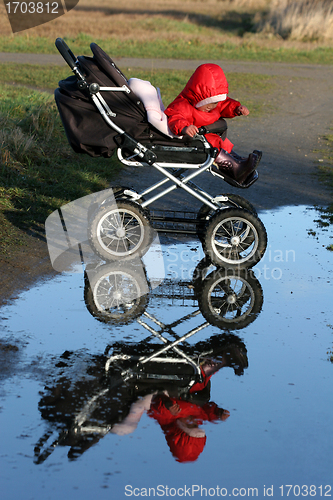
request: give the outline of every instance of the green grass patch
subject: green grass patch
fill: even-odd
[[[203,42],[196,34],[199,27],[194,26],[193,37],[184,37],[175,36],[170,40],[163,39],[147,40],[104,38],[96,39],[88,35],[80,34],[74,38],[64,37],[65,41],[76,55],[91,55],[90,43],[95,42],[113,58],[121,57],[190,59],[195,60],[201,59],[206,60],[233,60],[279,62],[315,64],[333,64],[333,47],[316,45],[310,49],[301,49],[286,47],[282,45],[273,48],[263,44],[258,45],[255,41],[246,38],[241,42],[235,42],[220,34],[218,38],[213,37],[214,43]],[[9,52],[53,54],[58,53],[53,40],[46,37],[28,36],[24,34],[20,34],[13,36],[0,36],[0,51]],[[184,32],[184,26],[180,25],[179,32]]]
[[[6,63],[2,63],[0,66],[0,83],[7,83],[9,84],[14,83],[18,85],[24,85],[44,89],[54,90],[58,85],[59,80],[67,78],[71,73],[70,68],[61,66],[43,66],[26,64]]]
[[[20,240],[19,231],[40,235],[44,234],[44,223],[48,215],[60,206],[85,195],[105,189],[119,168],[118,162],[112,159],[95,159],[72,152],[67,142],[53,98],[47,94],[1,84],[0,89],[0,211],[0,225],[2,237],[0,243],[0,252],[5,253]]]

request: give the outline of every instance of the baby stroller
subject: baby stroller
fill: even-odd
[[[104,197],[89,210],[88,239],[93,251],[104,260],[110,261],[141,256],[147,251],[152,241],[154,222],[162,219],[147,209],[151,204],[179,187],[203,204],[199,212],[190,218],[190,223],[195,225],[195,231],[202,244],[204,252],[216,266],[250,268],[261,260],[267,245],[266,231],[253,206],[243,197],[236,195],[221,195],[213,197],[194,183],[193,179],[205,172],[213,173],[212,167],[218,151],[209,144],[205,137],[206,132],[219,133],[220,122],[208,127],[202,127],[194,138],[170,138],[148,122],[145,108],[141,100],[131,90],[127,79],[105,52],[95,42],[90,45],[94,57],[80,56],[76,58],[65,42],[58,37],[55,44],[75,75],[60,82],[55,92],[56,101],[69,143],[76,152],[96,156],[111,157],[116,149],[120,163],[129,166],[151,166],[163,175],[164,179],[138,193],[131,189],[120,186],[114,190],[114,198]],[[254,170],[242,185],[224,175],[225,182],[240,188],[247,188],[257,180],[259,174]],[[187,220],[180,219],[176,212],[161,215],[164,222],[181,222],[186,224]]]
[[[69,460],[75,460],[109,433],[120,435],[128,434],[135,430],[142,414],[149,409],[152,396],[156,393],[184,400],[194,405],[202,406],[210,401],[211,380],[203,382],[203,366],[205,361],[219,369],[223,366],[232,368],[236,376],[242,376],[248,367],[248,358],[246,346],[238,336],[221,334],[191,346],[185,344],[182,349],[170,341],[163,352],[161,345],[155,345],[146,338],[137,343],[115,342],[107,346],[104,354],[93,355],[84,351],[66,351],[52,363],[38,407],[42,418],[48,424],[34,448],[34,464],[41,464],[60,446],[69,448],[68,455]],[[167,342],[162,334],[155,332]]]

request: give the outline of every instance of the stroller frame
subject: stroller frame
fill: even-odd
[[[169,325],[163,323],[150,314],[145,311],[143,314],[144,317],[157,325],[162,330],[158,331],[140,318],[136,321],[145,329],[154,336],[158,338],[165,345],[160,348],[149,356],[142,356],[114,355],[109,357],[105,366],[105,371],[108,372],[111,364],[119,360],[136,360],[137,362],[134,370],[132,367],[122,372],[125,381],[133,376],[137,378],[143,378],[148,379],[153,377],[146,374],[141,370],[144,364],[154,361],[159,363],[184,364],[190,365],[194,370],[195,378],[189,383],[188,389],[197,381],[203,381],[199,364],[177,347],[177,346],[208,326],[208,321],[191,330],[179,338],[174,333],[172,328],[177,325],[200,314],[199,310],[187,315],[183,318]],[[176,375],[170,376],[156,375],[152,378],[163,380],[177,379]],[[172,334],[177,338],[173,341],[171,341],[161,334],[165,331]],[[161,355],[166,353],[171,350],[179,357],[165,357]]]
[[[215,176],[212,166],[218,153],[217,149],[211,146],[204,135],[210,130],[202,126],[195,139],[201,143],[202,151],[206,156],[206,160],[196,163],[183,163],[159,161],[153,147],[151,149],[135,139],[112,120],[116,116],[100,92],[122,92],[129,95],[131,91],[126,84],[118,87],[106,87],[94,82],[89,84],[80,69],[80,63],[64,41],[58,37],[56,44],[59,51],[72,70],[77,79],[77,87],[89,93],[91,100],[108,126],[118,134],[114,139],[117,145],[117,156],[121,163],[128,166],[151,166],[161,173],[165,178],[139,193],[131,189],[123,188],[115,195],[117,207],[109,198],[102,201],[89,222],[88,239],[95,253],[105,260],[115,260],[143,255],[148,249],[153,239],[150,222],[151,216],[146,207],[180,187],[203,204],[195,220],[196,232],[202,243],[204,252],[216,265],[241,268],[253,267],[262,257],[267,247],[267,233],[251,204],[241,196],[233,195],[224,195],[212,196],[193,182],[196,177],[209,170]],[[243,185],[226,176],[218,176],[234,186],[246,189],[258,179],[258,173],[253,171]],[[172,142],[170,146],[160,146],[164,153],[173,153],[198,150],[195,146],[189,147]],[[173,184],[155,194],[155,192],[169,182]],[[191,174],[185,175],[186,170],[192,170]],[[124,152],[131,154],[125,157]],[[151,196],[147,199],[143,199],[147,195]]]

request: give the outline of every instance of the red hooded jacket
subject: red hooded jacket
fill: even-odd
[[[241,103],[228,97],[224,101],[219,101],[216,108],[208,112],[201,111],[194,106],[205,99],[224,94],[228,94],[228,83],[223,71],[217,64],[204,64],[198,67],[186,85],[184,89],[172,103],[166,108],[165,113],[168,118],[168,125],[171,131],[176,135],[182,135],[182,130],[186,127],[193,124],[198,127],[209,125],[215,122],[221,118],[232,118],[237,116],[236,109]],[[215,134],[207,134],[206,137],[212,146],[231,152],[233,145],[228,139],[223,140],[220,136]]]
[[[195,461],[203,450],[206,443],[206,436],[202,437],[191,437],[179,428],[176,421],[181,418],[194,417],[199,425],[206,421],[217,421],[220,417],[220,410],[216,404],[212,402],[207,403],[202,406],[176,398],[170,397],[163,395],[156,395],[153,399],[148,415],[156,420],[160,425],[164,433],[171,452],[178,462],[184,462]],[[178,403],[181,411],[176,415],[172,415],[165,405],[166,399],[172,404]]]

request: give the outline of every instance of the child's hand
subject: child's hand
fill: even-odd
[[[189,125],[191,126],[184,127],[183,131],[182,129],[182,134],[185,135],[189,135],[190,137],[194,137],[199,131],[199,129],[194,125]]]
[[[249,109],[242,105],[240,105],[236,110],[237,115],[242,115],[247,116],[249,113]]]
[[[221,409],[219,413],[219,416],[220,420],[224,421],[227,420],[228,417],[229,419],[230,413],[228,410],[225,410]]]
[[[169,409],[170,413],[174,416],[175,416],[181,411],[179,406],[178,403],[174,403]]]

